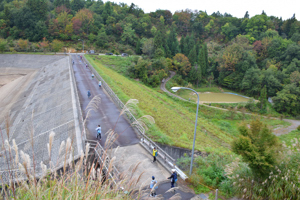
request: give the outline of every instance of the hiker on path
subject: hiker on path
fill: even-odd
[[[153,161],[151,162],[155,162],[156,161],[157,151],[156,147],[153,148],[153,154],[152,152],[153,157]]]
[[[168,178],[166,179],[171,179],[171,188],[176,187],[174,185],[177,181],[177,176],[176,169],[172,169],[172,175]],[[175,190],[174,191],[175,193]]]
[[[92,72],[91,78],[92,76],[92,80],[94,78],[94,74]]]
[[[102,84],[100,80],[99,82],[98,85],[99,83],[99,88],[101,88],[101,84]]]
[[[88,89],[87,94],[89,99],[91,95],[91,93]]]
[[[150,196],[155,197],[156,197],[156,190],[158,189],[157,182],[158,181],[156,181],[154,176],[152,176],[152,181],[151,179],[150,187],[151,191],[150,192]]]
[[[99,124],[98,127],[96,129],[97,133],[97,137],[96,135],[97,139],[101,140],[101,127]]]

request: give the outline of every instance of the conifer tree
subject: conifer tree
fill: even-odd
[[[261,111],[262,111],[264,112],[266,108],[267,102],[267,93],[266,84],[261,90],[260,95],[260,99],[259,97]]]
[[[138,40],[136,45],[136,49],[135,50],[137,55],[140,55],[141,53],[141,45],[140,40]]]
[[[180,41],[179,50],[180,48],[180,53],[184,54],[184,50],[185,38],[186,37],[182,36]]]
[[[195,44],[194,47],[191,49],[189,54],[188,57],[191,64],[193,66],[196,61],[197,61],[197,57],[196,46]]]
[[[178,52],[179,54],[179,44],[177,39],[177,35],[174,26],[173,28],[169,34],[168,36],[167,43],[168,49],[169,47],[170,55],[171,57],[175,56]]]

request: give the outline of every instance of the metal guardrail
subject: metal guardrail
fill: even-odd
[[[109,165],[111,161],[110,157],[108,156],[106,151],[103,148],[98,141],[86,140],[85,139],[85,144],[89,143],[90,145],[89,150],[92,150],[97,158],[102,164],[102,170],[105,169],[108,174],[107,174],[111,179],[114,183],[116,185],[119,179],[120,172],[117,169],[113,164],[111,169],[109,169]]]
[[[157,145],[151,139],[145,135],[145,130],[137,121],[133,114],[129,111],[130,112],[126,112],[125,117],[129,120],[132,125],[133,122],[137,122],[137,126],[135,127],[141,139],[140,145],[141,144],[152,156],[152,150],[155,146],[158,150],[158,154],[159,158],[158,159],[164,167],[170,171],[171,171],[171,169],[175,168],[181,178],[185,180],[187,177],[187,175],[175,165],[175,160],[162,149]],[[98,80],[101,80],[102,84],[102,86],[109,95],[115,104],[121,109],[123,109],[125,105],[124,104],[113,91],[105,81],[92,66],[83,55],[83,59],[90,69],[94,74]]]

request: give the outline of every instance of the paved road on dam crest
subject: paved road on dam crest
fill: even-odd
[[[97,112],[93,111],[92,110],[90,114],[86,123],[86,126],[88,130],[87,135],[87,140],[96,140],[96,128],[99,123],[102,128],[102,139],[100,143],[104,147],[106,137],[105,133],[110,129],[114,127],[120,113],[120,110],[116,106],[110,99],[103,89],[98,87],[98,81],[95,77],[94,80],[91,76],[92,73],[89,68],[86,68],[85,64],[78,55],[72,55],[72,59],[74,62],[73,68],[77,86],[81,107],[83,111],[83,116],[85,119],[87,112],[86,107],[93,97],[100,94],[101,101],[98,105],[98,109]],[[115,145],[120,146],[126,146],[136,144],[140,141],[133,129],[127,121],[121,116],[116,126],[115,131],[119,136],[116,140]],[[91,98],[88,98],[87,93],[89,89],[91,93]]]

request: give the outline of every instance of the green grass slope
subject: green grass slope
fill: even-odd
[[[116,93],[123,102],[125,102],[130,99],[138,99],[139,103],[138,105],[140,110],[138,118],[139,117],[146,114],[153,116],[156,122],[156,127],[151,127],[147,134],[155,141],[186,148],[192,148],[195,118],[195,112],[190,112],[189,108],[178,102],[178,101],[156,91],[134,80],[131,80],[123,76],[111,69],[102,65],[100,61],[94,56],[86,56],[88,60]],[[198,121],[196,144],[196,149],[203,151],[209,148],[225,147],[227,149],[233,138],[234,137],[203,118],[201,116]],[[191,104],[190,107],[195,106]]]
[[[125,67],[129,65],[131,58],[127,58],[108,56],[95,56],[87,55],[86,57],[88,60],[109,85],[118,96],[124,103],[130,99],[139,99],[137,118],[143,115],[152,115],[157,123],[151,127],[147,133],[154,141],[170,145],[191,149],[192,147],[196,109],[196,105],[189,102],[183,102],[175,98],[171,97],[157,89],[153,89],[146,86],[138,81],[127,78],[119,73],[126,72]],[[249,116],[242,116],[242,114],[233,114],[228,112],[200,106],[197,130],[196,149],[202,151],[216,151],[229,150],[231,141],[238,135],[237,127],[243,117],[250,120]],[[226,119],[231,118],[230,121]]]

